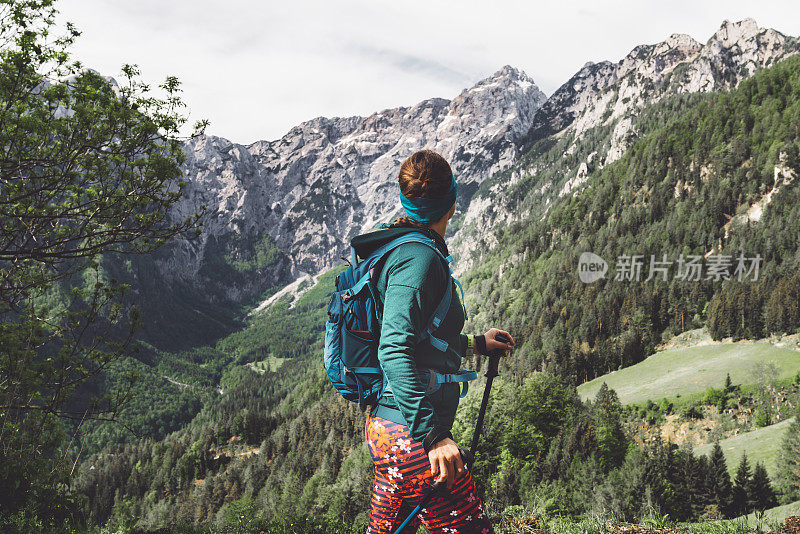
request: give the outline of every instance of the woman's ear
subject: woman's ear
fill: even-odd
[[[455,201],[453,205],[446,215],[446,220],[449,220],[454,214],[456,206],[456,205]]]

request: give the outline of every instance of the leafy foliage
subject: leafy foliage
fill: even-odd
[[[102,269],[99,255],[114,253],[149,253],[177,235],[192,237],[200,213],[175,222],[168,216],[183,191],[179,168],[183,155],[178,133],[186,119],[180,114],[179,82],[170,76],[160,87],[164,96],[156,96],[139,80],[136,66],[123,66],[123,85],[118,85],[70,60],[68,50],[78,33],[70,24],[62,37],[53,37],[55,11],[52,0],[3,0],[0,4],[0,216],[0,444],[0,471],[5,482],[0,493],[0,525],[6,530],[36,525],[36,530],[63,529],[65,522],[79,513],[76,497],[66,492],[75,463],[67,433],[89,420],[112,419],[126,397],[124,389],[117,396],[100,389],[97,396],[74,399],[81,386],[104,373],[127,350],[140,317],[125,296],[128,288]],[[118,377],[131,384],[134,376],[119,373]]]

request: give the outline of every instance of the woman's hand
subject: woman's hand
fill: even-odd
[[[456,443],[451,438],[445,438],[435,443],[430,449],[428,453],[432,474],[436,480],[446,480],[446,485],[448,489],[452,487],[453,481],[463,475],[466,471],[460,451]]]
[[[509,350],[511,350],[514,346],[514,340],[508,332],[495,328],[490,328],[485,334],[485,341],[487,354],[491,354],[493,350],[500,349],[504,351],[503,356],[507,355]],[[505,343],[495,339],[498,334],[502,334],[512,341],[509,343]]]

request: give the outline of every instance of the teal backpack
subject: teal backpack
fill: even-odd
[[[354,243],[358,236],[351,243],[351,264],[337,276],[333,293],[328,306],[328,319],[325,326],[325,343],[323,361],[329,380],[345,399],[356,402],[362,407],[376,404],[383,394],[389,393],[390,389],[377,357],[379,336],[376,308],[375,288],[372,282],[373,267],[390,252],[396,248],[410,242],[421,243],[432,248],[445,263],[461,293],[463,303],[463,291],[459,282],[455,279],[449,266],[453,256],[445,257],[436,247],[433,239],[418,231],[409,231],[378,247],[359,263]],[[429,321],[419,343],[428,342],[444,353],[449,345],[435,335],[450,307],[452,296],[452,283],[448,283],[443,296]],[[442,383],[455,382],[463,383],[461,396],[466,395],[468,381],[477,378],[476,371],[462,371],[455,373],[441,373],[432,369],[420,369],[420,378],[428,382],[427,395],[439,389]]]

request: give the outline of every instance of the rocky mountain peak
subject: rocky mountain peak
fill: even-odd
[[[471,87],[464,89],[457,99],[460,98],[464,99],[488,91],[492,94],[496,95],[500,92],[511,92],[526,99],[532,99],[538,101],[543,101],[546,97],[543,92],[539,89],[534,80],[523,71],[509,65],[506,65],[489,76],[480,80]]]
[[[456,131],[456,129],[467,127],[476,132],[480,129],[490,128],[494,130],[499,125],[499,121],[506,122],[511,134],[515,137],[525,134],[530,125],[533,114],[541,105],[546,100],[546,96],[526,73],[509,65],[506,65],[493,74],[479,81],[471,87],[463,90],[451,103],[448,117],[462,117],[457,121],[449,120],[439,127],[443,133]]]
[[[724,20],[719,29],[712,36],[709,40],[709,44],[715,41],[720,43],[724,47],[728,48],[745,41],[752,40],[761,30],[754,19],[750,18],[746,18],[742,20],[732,22],[728,20]]]
[[[797,39],[787,37],[776,30],[765,28],[759,28],[755,20],[748,18],[735,22],[725,20],[718,30],[708,41],[701,52],[699,63],[711,63],[720,65],[713,87],[706,83],[708,90],[733,87],[744,77],[750,76],[757,70],[799,51]]]
[[[652,45],[639,45],[617,63],[604,62],[586,65],[552,95],[536,114],[530,133],[524,138],[527,146],[539,139],[571,127],[579,134],[599,124],[605,124],[629,115],[637,109],[649,104],[668,93],[681,92],[712,91],[731,87],[754,72],[798,51],[797,39],[789,39],[775,30],[759,28],[753,19],[745,19],[737,22],[724,21],[719,30],[703,45],[688,35],[675,33],[663,41]],[[678,65],[685,65],[679,77],[670,75]]]
[[[447,158],[460,183],[457,215],[464,214],[462,227],[481,220],[479,231],[488,230],[499,217],[526,216],[510,207],[504,214],[485,211],[494,203],[473,196],[484,181],[513,166],[533,141],[561,132],[569,132],[569,155],[586,131],[600,125],[611,125],[610,133],[597,141],[592,165],[603,165],[619,157],[635,134],[631,120],[637,111],[667,95],[681,92],[718,90],[734,85],[756,70],[798,51],[797,39],[785,37],[777,31],[759,29],[752,19],[725,23],[704,46],[685,34],[673,34],[660,43],[638,46],[618,62],[588,63],[548,98],[526,73],[507,64],[451,99],[431,98],[410,106],[385,109],[365,117],[317,117],[299,124],[279,139],[245,146],[211,137],[194,140],[185,147],[188,157],[183,169],[188,186],[178,213],[193,213],[204,203],[210,208],[202,238],[191,245],[175,246],[173,257],[163,263],[162,276],[188,280],[197,287],[217,286],[240,300],[257,295],[268,287],[305,273],[316,273],[339,263],[351,236],[399,214],[397,174],[401,162],[415,151],[428,147]],[[268,243],[282,253],[281,271],[253,273],[247,287],[233,288],[228,281],[202,277],[210,256],[240,258],[247,243]],[[574,158],[576,168],[563,174],[570,187],[555,184],[555,190],[566,194],[582,183],[587,174],[578,167],[584,162]],[[522,171],[515,170],[502,180],[519,180]],[[207,254],[209,236],[214,238],[212,254]],[[464,250],[453,246],[456,256]],[[506,187],[500,180],[493,187]]]
[[[654,54],[659,55],[672,51],[678,51],[687,56],[697,52],[702,48],[702,44],[697,41],[688,34],[673,33],[665,40],[655,46],[653,50]]]
[[[475,90],[487,85],[496,84],[509,86],[515,83],[523,85],[523,89],[529,87],[528,84],[535,85],[532,79],[525,72],[510,65],[506,65],[489,76],[479,81],[471,88],[466,90]]]
[[[725,21],[717,32],[703,45],[687,34],[676,33],[656,44],[636,46],[624,57],[615,63],[608,61],[586,64],[551,95],[535,113],[529,132],[520,137],[520,153],[525,153],[539,141],[552,136],[570,141],[563,153],[571,155],[571,167],[566,171],[560,171],[559,183],[539,183],[535,177],[543,170],[542,163],[534,162],[528,168],[516,168],[492,187],[499,191],[525,176],[533,177],[526,187],[531,187],[542,204],[546,206],[551,196],[571,194],[586,181],[590,155],[596,167],[608,164],[621,157],[636,137],[635,118],[638,111],[668,96],[680,93],[716,91],[729,89],[757,71],[800,51],[800,44],[797,38],[785,36],[775,30],[759,28],[752,18],[736,22]],[[493,225],[531,215],[525,210],[517,209],[514,198],[501,208],[481,195],[472,200],[462,227],[474,226],[474,235],[490,235]],[[588,132],[599,126],[611,126],[608,130],[593,139],[592,154],[574,157]],[[463,257],[469,255],[468,245],[457,244],[450,248]],[[456,268],[463,268],[465,261],[460,261]]]
[[[222,280],[202,279],[204,263],[214,259],[205,256],[209,238],[216,254],[228,244],[272,242],[284,255],[290,265],[283,273],[295,277],[337,265],[351,236],[398,214],[397,172],[402,161],[412,153],[425,147],[441,153],[450,163],[460,183],[460,206],[465,206],[481,182],[516,161],[518,154],[517,139],[528,130],[535,112],[547,97],[523,71],[507,65],[462,91],[454,99],[430,98],[411,106],[386,109],[366,117],[318,117],[299,123],[278,140],[260,141],[244,146],[211,135],[192,140],[184,147],[188,157],[182,169],[188,186],[177,213],[191,213],[204,204],[209,207],[202,238],[190,246],[176,246],[172,257],[162,262],[164,277],[193,281],[200,286],[217,284],[238,299],[245,293],[257,294],[266,287],[258,283],[239,291]],[[226,257],[237,258],[248,252],[232,248],[221,250]],[[258,273],[263,280],[274,283],[276,277]]]

